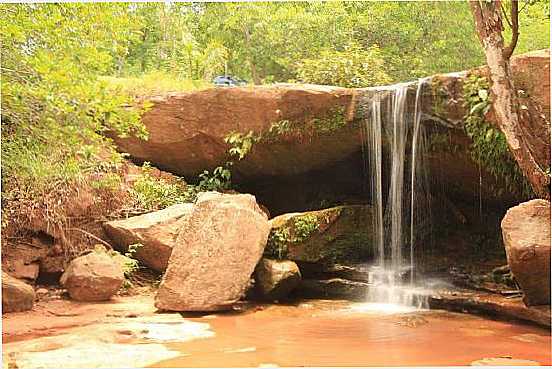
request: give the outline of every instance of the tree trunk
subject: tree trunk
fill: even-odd
[[[250,65],[251,73],[252,78],[255,85],[259,85],[261,84],[261,80],[258,74],[256,66],[254,60],[254,55],[252,55],[251,50],[250,43],[251,45],[251,37],[249,29],[246,27],[244,30],[245,40],[246,46],[248,50],[248,60]]]
[[[505,49],[502,33],[503,29],[500,4],[499,0],[489,2],[481,0],[470,0],[470,7],[475,20],[476,28],[479,38],[484,48],[489,69],[491,82],[491,90],[493,97],[493,106],[500,128],[505,135],[510,150],[522,171],[528,180],[537,196],[550,199],[549,177],[545,172],[545,168],[541,167],[535,158],[531,147],[532,143],[523,133],[520,120],[520,109],[515,89],[512,82],[509,55],[513,50]],[[543,136],[547,132],[542,132]],[[548,166],[550,162],[548,158]]]

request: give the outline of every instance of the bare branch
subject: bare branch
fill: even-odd
[[[503,16],[508,24],[510,28],[511,30],[512,28],[512,23],[508,17],[506,10],[504,7],[503,2],[500,3],[500,4]]]
[[[78,231],[82,233],[99,242],[108,247],[108,249],[112,250],[113,248],[109,243],[98,237],[82,229],[78,228],[68,228],[65,230],[70,231]]]
[[[512,38],[510,44],[504,50],[503,55],[505,59],[509,59],[513,53],[514,50],[517,44],[518,39],[519,35],[519,17],[518,4],[518,0],[511,0],[511,22]]]

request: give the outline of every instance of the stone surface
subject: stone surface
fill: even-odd
[[[33,287],[15,278],[4,272],[2,272],[2,312],[5,313],[26,311],[32,309],[35,298],[35,294]]]
[[[496,358],[486,358],[474,361],[469,365],[474,366],[514,366],[518,367],[529,366],[538,366],[542,365],[538,362],[530,360],[519,359],[515,359],[507,357],[498,357]]]
[[[256,145],[246,158],[235,165],[236,172],[252,177],[259,176],[274,176],[305,172],[328,164],[345,157],[356,150],[359,144],[359,132],[346,124],[339,133],[317,135],[309,128],[312,121],[333,114],[338,108],[346,115],[353,99],[353,91],[345,88],[309,85],[275,85],[271,86],[239,87],[228,89],[213,88],[191,93],[176,93],[148,98],[154,105],[152,109],[144,114],[142,119],[149,132],[149,138],[146,142],[135,138],[114,138],[121,151],[130,153],[135,159],[149,161],[162,168],[189,178],[195,177],[206,169],[210,170],[225,163],[229,159],[228,152],[229,146],[223,139],[232,132],[267,132],[272,124],[284,121],[297,122],[306,128],[303,137],[285,137],[260,145]],[[294,158],[293,162],[287,161],[285,157]]]
[[[200,194],[192,212],[186,219],[175,243],[167,269],[156,296],[155,305],[159,310],[186,311],[211,311],[229,309],[244,293],[254,269],[261,257],[265,246],[270,228],[267,217],[257,204],[254,196],[247,194],[220,194],[213,191]]]
[[[342,262],[352,262],[360,260],[366,260],[371,254],[372,238],[366,225],[370,224],[371,214],[370,206],[342,206],[316,211],[286,214],[274,218],[270,221],[271,227],[271,233],[265,254],[275,257],[283,258],[302,263],[330,264]]]
[[[365,300],[369,288],[369,284],[365,282],[355,281],[339,278],[333,278],[329,279],[303,279],[299,287],[296,291],[299,296],[311,298],[341,298],[353,300]]]
[[[122,285],[124,280],[124,276],[120,264],[111,257],[105,253],[95,251],[86,255],[78,257],[72,260],[63,274],[60,280],[61,285],[67,289],[69,294],[72,299],[80,301],[99,301],[108,300],[115,295]]]
[[[506,297],[494,293],[456,289],[437,289],[434,294],[430,296],[428,301],[430,309],[443,309],[487,315],[491,315],[497,318],[509,320],[516,319],[534,323],[549,328],[551,325],[551,311],[549,305],[544,305],[529,307],[524,304],[521,297]]]
[[[334,203],[344,203],[343,198],[347,196],[361,198],[364,179],[357,169],[362,165],[362,136],[358,127],[365,122],[358,110],[368,89],[342,89],[337,87],[287,84],[226,89],[212,89],[188,93],[176,93],[153,97],[154,107],[142,117],[150,133],[149,141],[142,141],[135,138],[116,139],[119,148],[139,161],[145,161],[195,180],[197,175],[206,169],[211,170],[230,159],[224,137],[234,131],[246,134],[252,130],[256,134],[268,132],[272,124],[285,121],[298,123],[300,134],[282,134],[255,144],[250,152],[233,167],[233,181],[243,186],[244,191],[252,193],[276,215],[299,209],[318,209],[321,200],[330,200]],[[464,133],[463,118],[467,113],[463,98],[463,83],[469,72],[486,73],[486,68],[482,67],[471,71],[433,76],[431,87],[425,89],[422,109],[424,126],[428,128],[428,140],[434,151],[428,155],[427,162],[432,171],[432,179],[460,199],[471,198],[511,206],[523,200],[522,194],[496,190],[504,186],[489,172],[473,161],[470,154],[471,139]],[[543,50],[513,57],[511,63],[516,89],[523,90],[527,98],[522,98],[522,105],[527,106],[531,114],[549,116],[549,51]],[[541,129],[543,120],[523,119],[525,134],[529,135],[539,164],[549,163],[549,129]],[[344,111],[344,123],[331,132],[320,132],[313,128],[313,122],[319,121],[337,109]],[[416,90],[414,85],[409,92],[408,103],[412,108]],[[293,209],[286,208],[282,198],[299,205]],[[329,194],[321,192],[323,186],[328,186]],[[441,92],[432,97],[434,86]],[[493,114],[489,114],[489,122],[493,125]]]
[[[127,251],[129,245],[136,244],[143,244],[138,248],[133,257],[149,267],[157,271],[162,272],[166,269],[168,261],[172,251],[173,245],[182,221],[185,217],[191,213],[194,204],[176,204],[165,209],[125,219],[104,223],[104,229],[116,246],[117,249],[123,252]]]
[[[262,298],[269,300],[278,300],[287,297],[291,291],[297,287],[301,280],[301,274],[296,263],[288,260],[275,260],[263,258],[256,267],[255,272],[255,276],[256,286]]]
[[[551,252],[550,213],[550,201],[537,199],[523,203],[508,210],[501,224],[503,237],[509,266],[514,276],[524,293],[524,300],[527,305],[533,305],[550,304],[550,287],[551,279],[550,272]]]

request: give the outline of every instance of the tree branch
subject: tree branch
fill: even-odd
[[[502,1],[500,5],[501,7],[502,13],[508,24],[510,28],[511,30],[512,28],[512,24],[509,18],[508,17],[507,13],[504,7]]]
[[[512,38],[510,44],[504,50],[503,54],[504,58],[508,60],[511,56],[517,44],[518,39],[519,35],[519,17],[518,4],[518,0],[511,0],[511,22]]]

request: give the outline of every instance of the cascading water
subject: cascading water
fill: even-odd
[[[398,84],[385,89],[373,90],[366,107],[364,133],[366,146],[364,150],[368,173],[371,200],[374,210],[373,220],[371,225],[375,240],[375,255],[376,264],[370,268],[370,286],[367,298],[369,302],[386,303],[425,307],[427,301],[414,284],[414,277],[417,216],[423,208],[417,200],[427,198],[424,174],[425,170],[421,165],[421,148],[424,142],[421,124],[421,108],[422,90],[427,80],[419,80],[416,90],[413,113],[408,108],[410,86],[406,84]],[[383,185],[386,173],[388,178],[389,188],[386,204],[384,208]],[[388,155],[388,171],[384,173],[383,156]],[[384,142],[389,147],[388,153],[384,153]],[[410,228],[409,238],[404,230]],[[410,180],[404,180],[409,177],[406,171],[410,172]],[[405,245],[409,245],[407,254]],[[409,158],[406,151],[410,152]]]

